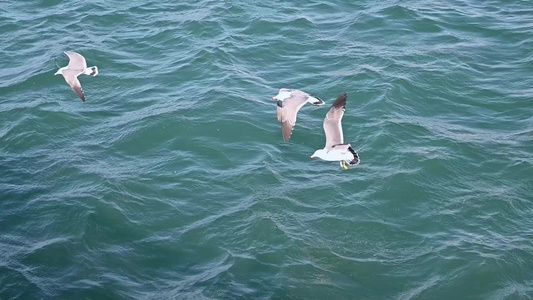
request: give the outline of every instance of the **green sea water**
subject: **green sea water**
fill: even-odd
[[[533,2],[529,0],[375,1],[251,1],[158,1],[0,0],[0,300],[19,299],[533,299]],[[337,163],[308,159],[315,150],[324,147],[323,119],[334,99],[343,91],[349,95],[343,122],[344,135],[360,155],[361,165],[343,171]],[[283,141],[273,98],[281,87],[300,89],[322,98],[327,104],[321,107],[303,106],[289,144]],[[97,77],[79,76],[87,101],[83,103],[55,71],[69,62],[63,51],[77,51],[101,71]]]

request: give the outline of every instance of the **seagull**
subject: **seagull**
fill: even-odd
[[[91,76],[96,76],[98,73],[98,68],[95,66],[87,68],[86,60],[83,56],[78,53],[71,51],[67,51],[63,52],[69,57],[69,64],[65,67],[60,68],[54,75],[62,74],[66,81],[81,99],[83,101],[85,101],[85,97],[80,83],[78,79],[78,75],[83,74]]]
[[[324,119],[323,126],[326,138],[326,144],[324,149],[316,150],[310,159],[317,157],[326,161],[340,161],[340,166],[347,170],[349,165],[352,166],[358,165],[360,161],[358,155],[349,143],[343,143],[343,133],[341,124],[341,120],[344,114],[347,98],[347,94],[343,93],[335,101]]]
[[[317,97],[312,96],[307,93],[294,89],[281,88],[276,96],[272,98],[273,102],[277,100],[277,115],[278,121],[282,123],[282,135],[285,142],[288,142],[291,136],[296,121],[297,113],[304,104],[308,102],[315,106],[319,106],[325,104],[323,100]]]

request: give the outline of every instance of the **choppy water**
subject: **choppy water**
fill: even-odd
[[[188,4],[171,1],[1,1],[0,11],[0,299],[533,299],[533,3],[529,1],[292,1],[198,1]],[[345,137],[361,155],[361,165],[344,172],[337,163],[309,160],[309,155],[324,145],[322,121],[335,96],[347,91],[348,103],[343,122]],[[280,87],[299,88],[323,98],[328,104],[322,108],[303,107],[290,143],[283,143],[272,97]],[[99,76],[80,78],[88,101],[83,104],[55,71],[68,63],[64,50],[78,51],[101,70]]]

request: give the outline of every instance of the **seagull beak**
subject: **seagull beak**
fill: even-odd
[[[313,156],[310,156],[310,159],[313,159]]]
[[[274,101],[277,99],[274,97],[272,97],[271,100]]]

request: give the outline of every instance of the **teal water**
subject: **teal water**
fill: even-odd
[[[188,4],[171,1],[2,1],[0,12],[0,299],[533,299],[533,3],[529,1],[289,1],[194,1]],[[325,145],[321,123],[332,101],[343,91],[349,95],[343,122],[345,138],[360,154],[361,164],[345,172],[337,163],[309,160],[309,155]],[[325,107],[302,107],[290,143],[284,143],[271,99],[281,87],[301,89],[325,99]],[[88,102],[82,103],[55,71],[67,64],[66,49],[84,54],[89,66],[99,66],[100,75],[80,78]]]

